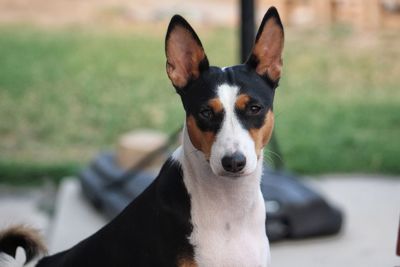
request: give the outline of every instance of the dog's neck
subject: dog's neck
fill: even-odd
[[[203,153],[195,148],[191,143],[186,127],[183,131],[183,144],[174,154],[174,158],[180,162],[183,172],[183,180],[191,199],[191,222],[194,228],[188,240],[195,248],[194,258],[198,266],[265,266],[269,258],[268,254],[269,246],[265,231],[265,204],[260,188],[260,181],[262,170],[262,158],[259,159],[256,170],[248,176],[234,177],[222,177],[214,174]]]
[[[257,168],[253,173],[247,176],[235,177],[224,177],[215,175],[212,170],[209,163],[202,152],[196,149],[191,142],[186,127],[183,128],[183,140],[182,145],[174,154],[174,158],[180,162],[183,170],[184,178],[184,182],[190,195],[198,201],[205,202],[197,204],[208,206],[213,205],[223,206],[227,212],[238,213],[243,215],[243,212],[251,211],[259,197],[260,187],[260,180],[262,172],[262,156],[258,159]]]

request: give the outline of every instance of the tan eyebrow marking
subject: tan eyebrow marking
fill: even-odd
[[[223,109],[223,105],[219,99],[217,98],[213,98],[208,101],[208,105],[211,107],[214,112],[214,113],[218,113],[222,111]]]
[[[235,104],[236,108],[241,109],[239,110],[243,110],[245,109],[247,104],[250,100],[250,97],[246,94],[240,94],[237,98]]]

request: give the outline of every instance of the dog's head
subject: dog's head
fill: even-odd
[[[181,17],[177,15],[172,18],[167,31],[165,48],[167,60],[166,67],[168,76],[181,97],[186,114],[186,126],[191,141],[195,148],[203,152],[210,165],[213,172],[220,176],[237,176],[248,175],[255,171],[258,160],[262,154],[263,148],[268,142],[271,136],[274,123],[273,108],[274,93],[281,74],[284,37],[283,28],[280,18],[276,9],[272,7],[266,13],[256,36],[255,44],[249,58],[244,64],[223,68],[210,66],[200,40],[190,25]]]

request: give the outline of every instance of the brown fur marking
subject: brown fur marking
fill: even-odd
[[[166,67],[168,76],[174,85],[178,87],[184,87],[191,78],[196,78],[200,75],[199,68],[200,62],[206,57],[203,48],[198,44],[189,31],[181,26],[176,26],[171,33],[167,41],[167,65]]]
[[[244,110],[245,109],[248,102],[249,102],[250,98],[247,94],[242,94],[238,96],[236,100],[235,106],[240,110]]]
[[[195,148],[201,151],[205,154],[206,159],[208,160],[210,156],[212,144],[214,143],[215,139],[215,134],[212,132],[204,132],[198,128],[197,124],[194,117],[190,115],[190,116],[187,117],[186,123],[188,131],[189,136],[192,143]]]
[[[273,111],[269,110],[266,115],[265,119],[264,124],[261,128],[257,129],[250,129],[250,134],[253,140],[254,140],[256,152],[258,157],[259,157],[262,149],[269,141],[271,137],[274,125],[274,116]]]
[[[223,105],[219,99],[218,98],[214,98],[208,101],[208,105],[211,107],[214,112],[214,113],[218,113],[222,111],[223,111]]]

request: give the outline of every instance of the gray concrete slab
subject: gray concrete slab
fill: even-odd
[[[54,195],[54,187],[45,186],[38,188],[30,188],[12,187],[4,185],[0,185],[0,229],[4,229],[12,225],[21,224],[33,227],[41,231],[41,232],[46,238],[47,234],[47,230],[50,224],[50,217]]]
[[[49,249],[50,253],[58,252],[66,249],[74,245],[83,239],[91,235],[107,223],[107,220],[92,207],[90,203],[86,200],[82,194],[80,185],[77,179],[69,178],[64,180],[61,184],[56,206],[56,211],[50,231],[49,242]]]
[[[395,257],[395,250],[400,211],[400,179],[374,176],[353,176],[329,175],[317,180],[308,180],[309,184],[325,194],[325,196],[343,210],[345,214],[345,221],[343,230],[340,235],[327,238],[321,238],[299,241],[290,241],[274,244],[271,250],[273,266],[286,267],[298,266],[311,267],[329,267],[346,266],[359,267],[400,266],[400,257]]]

